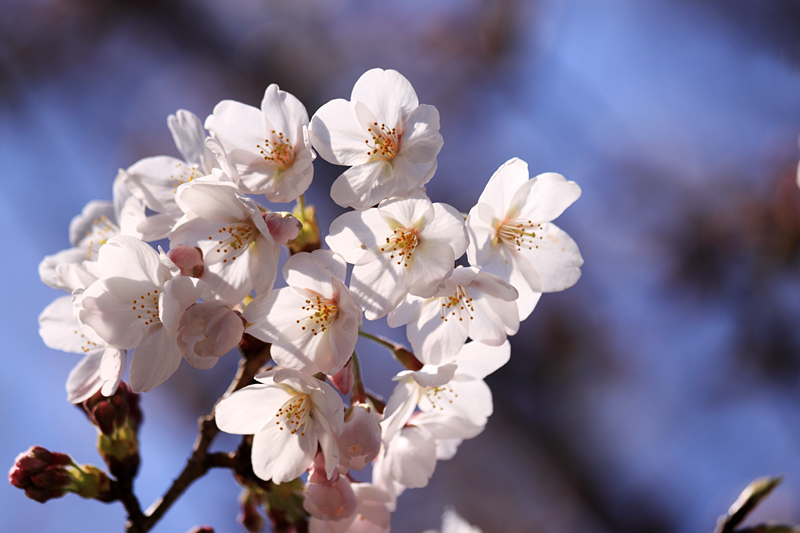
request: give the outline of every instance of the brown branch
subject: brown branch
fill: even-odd
[[[222,452],[211,453],[207,451],[213,440],[220,431],[215,422],[215,406],[225,397],[251,383],[254,377],[270,358],[270,345],[262,342],[246,334],[239,348],[243,356],[236,375],[227,390],[208,414],[198,419],[199,435],[194,444],[192,453],[184,468],[163,496],[152,504],[144,515],[131,489],[128,503],[122,500],[129,517],[126,527],[126,533],[145,533],[149,531],[193,482],[204,475],[211,468],[219,467],[236,469],[236,453],[226,454]]]

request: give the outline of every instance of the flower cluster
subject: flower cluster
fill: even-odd
[[[552,172],[530,178],[526,162],[514,158],[498,168],[468,215],[427,197],[424,187],[434,176],[442,143],[437,108],[420,103],[410,82],[395,70],[372,69],[358,78],[350,98],[328,101],[311,118],[298,98],[270,84],[259,108],[233,101],[219,102],[205,121],[182,109],[167,120],[180,156],[148,157],[119,172],[114,184],[114,202],[91,202],[70,225],[71,248],[44,259],[39,270],[44,284],[67,292],[40,315],[40,334],[49,347],[85,355],[66,381],[69,402],[80,403],[95,395],[112,396],[129,364],[130,388],[135,393],[150,391],[167,380],[184,360],[198,369],[210,368],[248,335],[270,344],[274,365],[261,370],[253,383],[224,397],[216,407],[216,423],[223,432],[252,436],[252,470],[259,479],[281,484],[307,474],[303,507],[310,516],[310,531],[388,531],[398,496],[406,489],[426,486],[438,461],[452,458],[461,442],[480,434],[493,410],[492,395],[483,378],[510,360],[509,336],[532,311],[542,293],[564,290],[578,281],[582,259],[575,241],[551,222],[581,195],[579,186]],[[356,354],[359,336],[387,345],[404,367],[386,404],[365,389]],[[316,156],[347,168],[332,185],[331,199],[348,210],[333,221],[327,234],[321,237],[312,206],[305,206],[303,193],[311,186]],[[392,328],[405,325],[411,351],[362,331],[362,323],[384,317]],[[372,467],[372,483],[355,482],[350,471]],[[286,211],[273,211],[258,201],[260,195],[272,204],[298,202]],[[286,287],[273,288],[280,269]],[[280,268],[282,249],[292,253]]]

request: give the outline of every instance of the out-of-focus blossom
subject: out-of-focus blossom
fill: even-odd
[[[439,115],[435,106],[420,105],[415,91],[407,79],[395,70],[372,69],[363,74],[356,82],[349,101],[339,98],[322,106],[311,119],[311,142],[322,158],[332,163],[351,167],[334,182],[331,192],[332,199],[341,206],[365,209],[391,197],[407,197],[431,179],[437,167],[436,158],[443,144],[439,129]]]
[[[441,531],[437,530],[428,530],[423,533],[482,533],[482,531],[477,527],[470,524],[451,507],[449,507],[444,510],[442,517],[442,524]]]
[[[392,499],[385,491],[370,483],[350,483],[357,500],[355,511],[350,517],[339,521],[327,520],[322,520],[312,517],[309,524],[309,533],[389,533],[391,526],[391,510],[393,506]]]

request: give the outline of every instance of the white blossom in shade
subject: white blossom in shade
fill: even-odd
[[[301,252],[289,258],[284,266],[283,273],[288,286],[257,297],[246,308],[244,316],[249,324],[246,332],[264,341],[272,343],[272,358],[281,366],[294,369],[306,375],[322,372],[329,375],[338,373],[351,357],[358,338],[358,329],[362,321],[361,313],[344,282],[346,274],[346,263],[341,257],[327,250],[316,250],[311,253]]]
[[[164,381],[176,370],[182,357],[176,341],[179,320],[184,311],[199,298],[202,292],[199,280],[179,275],[179,270],[163,253],[159,254],[150,246],[138,239],[128,236],[118,236],[111,239],[100,250],[97,262],[91,265],[98,279],[82,291],[73,291],[73,301],[78,319],[84,327],[83,331],[90,340],[99,339],[109,347],[119,349],[136,349],[131,362],[130,375],[131,390],[137,393],[151,390]]]
[[[70,283],[62,278],[65,274],[64,270],[66,265],[77,265],[85,261],[96,261],[100,247],[112,237],[123,234],[139,237],[136,227],[138,220],[137,213],[144,213],[144,207],[137,199],[126,197],[123,202],[117,194],[125,192],[115,183],[115,202],[93,200],[86,204],[81,213],[72,219],[69,229],[69,239],[72,247],[45,257],[39,265],[40,278],[45,284],[53,288],[72,291],[66,286]]]
[[[560,291],[573,286],[580,277],[583,260],[576,244],[570,236],[551,222],[581,195],[579,185],[556,173],[545,173],[529,179],[528,164],[516,157],[502,165],[489,180],[475,207],[470,212],[467,220],[470,242],[467,252],[470,264],[480,267],[482,271],[497,275],[511,284],[519,291],[518,307],[520,320],[526,318],[532,311],[542,293]]]
[[[199,118],[193,113],[182,109],[169,116],[167,122],[175,144],[183,159],[170,156],[157,156],[144,158],[124,170],[120,170],[118,179],[124,180],[131,194],[145,204],[154,213],[141,221],[138,228],[143,234],[143,240],[150,241],[166,238],[173,226],[183,214],[175,200],[176,190],[181,185],[212,174],[212,171],[219,168],[216,158],[206,144],[207,135]],[[225,174],[218,172],[214,174],[214,180],[231,181]]]
[[[362,470],[377,457],[381,444],[381,431],[377,416],[367,404],[354,404],[345,415],[343,432],[339,439],[340,457],[340,462],[343,466],[357,470]]]
[[[199,247],[202,251],[204,266],[203,278],[216,298],[237,304],[254,289],[257,294],[267,293],[272,288],[277,272],[281,243],[272,236],[272,227],[280,237],[286,237],[286,229],[274,217],[282,219],[280,215],[268,212],[238,190],[233,184],[219,182],[215,183],[198,181],[180,187],[177,194],[177,202],[185,214],[177,223],[170,236],[170,248],[180,245]],[[287,215],[287,221],[299,231],[296,219]]]
[[[322,106],[312,118],[310,130],[312,144],[322,158],[332,163],[351,167],[334,182],[331,192],[332,199],[341,206],[364,209],[377,204],[386,198],[409,196],[432,178],[437,166],[436,158],[444,142],[439,131],[439,115],[435,106],[420,105],[416,93],[408,80],[396,71],[377,69],[366,71],[356,82],[349,101],[336,99]]]
[[[177,343],[185,359],[193,366],[197,368],[206,369],[213,367],[221,357],[237,346],[241,342],[244,331],[244,323],[240,314],[233,310],[228,302],[216,301],[194,303],[188,307],[181,316],[178,326]]]
[[[83,332],[83,328],[75,316],[71,297],[65,296],[57,299],[44,309],[39,318],[39,333],[46,345],[51,348],[71,353],[78,353],[84,356],[71,372],[68,378],[66,386],[68,401],[74,404],[81,403],[99,390],[106,396],[112,395],[116,390],[126,366],[126,350],[107,347],[104,343],[91,340]]]
[[[357,501],[354,513],[348,518],[337,521],[331,520],[327,521],[312,517],[309,523],[309,533],[389,533],[391,528],[391,511],[394,505],[391,496],[378,487],[370,483],[350,483]]]
[[[393,311],[388,315],[388,324],[393,328],[407,323],[407,335],[416,356],[424,363],[438,365],[452,361],[468,338],[490,345],[501,345],[508,336],[515,334],[519,326],[519,318],[515,301],[518,295],[516,289],[498,277],[481,271],[475,267],[457,267],[434,297],[426,299],[409,296]]]
[[[333,221],[326,242],[333,251],[343,256],[347,262],[355,265],[351,275],[350,289],[367,319],[374,320],[385,315],[397,307],[407,294],[423,297],[432,297],[453,271],[454,261],[465,252],[467,241],[463,218],[453,207],[439,203],[433,203],[423,195],[419,194],[409,199],[389,199],[376,208],[345,213]]]
[[[306,377],[291,369],[274,369],[255,376],[259,384],[247,386],[220,401],[216,408],[216,423],[222,431],[235,434],[253,434],[252,461],[254,473],[262,479],[281,483],[295,479],[311,466],[319,446],[324,457],[327,477],[331,477],[339,462],[339,450],[335,440],[343,430],[343,403],[337,392],[328,384],[312,377]]]
[[[234,101],[226,100],[216,105],[212,114],[206,120],[205,125],[224,152],[218,155],[233,179],[242,190],[250,194],[264,194],[271,202],[289,202],[295,200],[309,187],[313,177],[313,161],[315,156],[308,141],[308,114],[302,103],[295,97],[272,84],[266,89],[260,109]]]

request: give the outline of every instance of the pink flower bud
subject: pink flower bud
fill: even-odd
[[[339,392],[346,396],[351,392],[354,382],[353,362],[352,357],[339,372],[331,376],[330,377],[330,381]]]
[[[201,248],[179,245],[169,251],[167,255],[180,270],[183,276],[189,276],[199,278],[204,274],[204,266]]]
[[[304,509],[313,516],[322,520],[331,520],[338,521],[352,516],[356,509],[357,501],[349,480],[346,476],[339,476],[336,481],[319,484],[307,484],[306,489],[306,495],[303,505]]]
[[[179,348],[188,362],[197,368],[206,369],[213,367],[219,358],[227,353],[241,342],[244,331],[244,323],[241,316],[226,303],[221,301],[194,303],[186,309],[179,321],[177,341]]]
[[[312,464],[308,470],[308,484],[322,484],[335,481],[338,478],[339,474],[335,469],[330,480],[327,478],[325,465],[324,456],[320,451],[315,456]]]
[[[295,239],[299,234],[302,224],[294,217],[288,214],[267,212],[263,214],[264,219],[273,238],[276,242],[284,245]]]
[[[375,414],[366,406],[362,404],[355,404],[346,415],[344,428],[341,436],[338,440],[340,451],[340,464],[349,468],[361,470],[375,459],[380,449],[381,441],[381,431]]]

